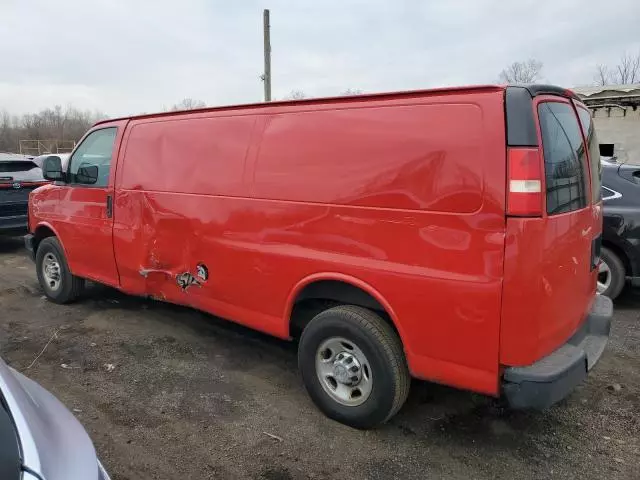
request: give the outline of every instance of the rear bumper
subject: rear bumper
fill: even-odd
[[[505,369],[502,386],[503,393],[508,403],[512,408],[521,409],[525,408],[544,409],[563,399],[578,385],[584,381],[590,371],[600,358],[608,341],[613,310],[612,303],[608,297],[596,295],[592,309],[581,327],[565,344],[549,355],[527,367],[509,367]]]
[[[0,217],[0,235],[19,235],[25,233],[27,230],[27,215],[16,215],[12,216]]]

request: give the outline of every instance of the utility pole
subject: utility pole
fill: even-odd
[[[264,86],[264,94],[265,102],[271,101],[271,57],[270,34],[270,13],[268,9],[264,9],[263,14],[264,51],[264,72],[263,76]]]

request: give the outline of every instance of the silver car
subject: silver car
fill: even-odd
[[[109,477],[98,459],[92,442],[81,424],[65,406],[50,393],[36,383],[9,367],[0,358],[0,480],[109,480]]]

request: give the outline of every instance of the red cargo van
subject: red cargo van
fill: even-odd
[[[39,280],[48,298],[62,304],[78,297],[87,278],[130,293],[190,306],[282,338],[299,338],[299,364],[305,386],[316,405],[331,418],[362,429],[385,421],[398,411],[407,397],[411,376],[505,398],[515,408],[545,408],[569,394],[600,358],[608,338],[612,309],[610,300],[595,295],[602,220],[598,147],[589,112],[571,92],[557,87],[539,86],[485,86],[260,104],[148,115],[105,121],[94,126],[76,148],[65,171],[55,155],[44,161],[45,177],[56,182],[33,191],[30,197],[30,231],[25,244],[33,252]]]

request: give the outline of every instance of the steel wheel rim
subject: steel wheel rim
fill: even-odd
[[[52,291],[56,291],[60,288],[61,282],[61,270],[59,261],[54,254],[49,252],[44,255],[42,266],[42,274],[48,289]]]
[[[342,405],[349,406],[357,406],[363,404],[370,396],[373,385],[372,370],[368,360],[362,351],[354,342],[341,337],[332,337],[322,342],[316,352],[315,362],[317,377],[324,391],[335,401]]]
[[[605,262],[601,260],[598,269],[597,292],[600,294],[604,293],[609,287],[611,283],[612,277],[610,268]]]

